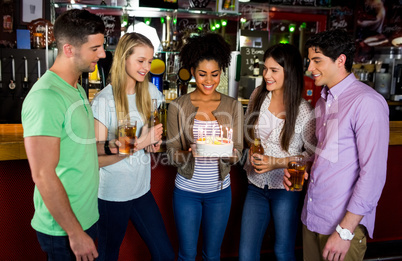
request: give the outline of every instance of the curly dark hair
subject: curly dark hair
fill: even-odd
[[[221,69],[227,68],[229,66],[231,57],[231,50],[230,46],[224,39],[221,35],[214,33],[207,33],[201,35],[189,38],[187,43],[182,48],[179,55],[183,67],[191,71],[191,68],[196,68],[200,62],[204,60],[211,61],[211,60],[216,61]]]
[[[345,68],[350,73],[352,68],[356,47],[353,39],[345,30],[341,29],[333,29],[335,30],[324,31],[316,34],[309,38],[306,42],[305,47],[307,51],[312,47],[316,49],[316,52],[320,51],[320,52],[334,61],[342,54],[346,55]]]

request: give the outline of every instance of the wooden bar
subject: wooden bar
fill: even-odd
[[[402,145],[402,121],[390,121],[390,140],[389,145]]]
[[[27,159],[24,146],[23,139],[23,129],[21,124],[0,124],[0,161],[12,160]]]
[[[24,146],[23,139],[23,129],[21,124],[0,124],[0,161],[12,160],[27,159]],[[389,145],[402,145],[402,121],[390,121],[390,140]]]

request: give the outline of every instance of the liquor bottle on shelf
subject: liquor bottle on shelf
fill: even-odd
[[[260,68],[259,64],[259,60],[257,56],[254,56],[253,72],[253,76],[257,77],[258,75],[259,77]]]
[[[179,69],[177,80],[177,97],[179,97],[182,95],[186,94],[188,89],[188,84],[191,78],[191,73],[187,69],[182,67],[182,68]]]

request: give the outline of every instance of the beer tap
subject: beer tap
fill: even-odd
[[[13,91],[16,87],[15,80],[15,61],[13,55],[10,56],[11,61],[12,77],[9,84],[9,89]]]
[[[27,90],[29,86],[28,79],[28,61],[26,57],[25,56],[23,57],[24,63],[24,76],[22,84],[22,88],[26,90],[26,88]]]
[[[37,79],[38,81],[41,76],[41,62],[39,57],[36,58],[37,62],[37,68],[38,66],[37,73]]]

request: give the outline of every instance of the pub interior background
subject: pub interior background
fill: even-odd
[[[398,185],[402,180],[400,176],[402,144],[402,0],[269,0],[252,0],[248,2],[237,0],[174,0],[168,1],[130,0],[1,0],[0,11],[4,23],[0,27],[0,243],[0,260],[44,260],[45,256],[37,242],[35,233],[30,226],[33,210],[32,196],[34,187],[24,149],[20,114],[23,100],[36,80],[51,66],[57,53],[52,32],[55,18],[62,12],[71,8],[84,8],[101,16],[106,25],[105,46],[107,57],[98,63],[96,72],[82,75],[80,81],[90,99],[108,83],[108,73],[116,44],[123,33],[133,31],[144,32],[155,45],[155,62],[151,67],[150,79],[165,95],[167,103],[178,96],[194,89],[193,81],[179,72],[178,53],[186,38],[200,32],[212,31],[222,34],[232,47],[232,62],[222,79],[218,91],[239,99],[246,108],[251,91],[262,82],[262,76],[253,76],[256,57],[262,65],[264,51],[270,46],[277,43],[291,43],[297,46],[304,57],[306,56],[303,46],[308,37],[314,33],[335,28],[343,28],[355,36],[357,49],[353,71],[356,77],[374,88],[386,98],[390,109],[390,139],[387,180],[378,208],[374,238],[369,240],[366,260],[402,260],[402,209],[394,205],[402,196]],[[171,196],[174,185],[175,168],[166,165],[166,155],[162,152],[153,154],[151,190],[161,210],[169,235],[176,250],[178,246],[171,206]],[[241,212],[247,185],[247,180],[241,166],[234,166],[231,173],[233,198],[231,215],[222,247],[222,258],[226,260],[237,260]],[[149,252],[130,223],[121,249],[120,260],[150,260]],[[362,27],[358,21],[374,19],[373,3],[382,3],[385,14],[383,22],[377,29]],[[320,89],[306,71],[304,98],[314,105],[320,94]],[[273,228],[269,227],[261,251],[264,258],[273,258]],[[299,230],[296,249],[300,259],[302,253],[300,232]]]

